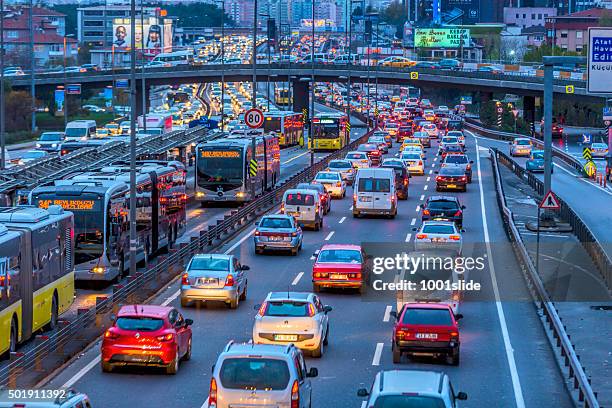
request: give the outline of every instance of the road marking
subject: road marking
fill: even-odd
[[[306,151],[289,159],[284,162],[283,165],[285,165],[305,155],[309,153],[309,151]]]
[[[366,408],[367,406],[367,401],[362,401],[361,408]],[[204,408],[203,406],[202,408]]]
[[[488,229],[488,224],[485,207],[481,168],[480,163],[480,156],[477,154],[477,171],[479,184],[481,212],[484,235],[484,241],[486,246],[490,275],[492,280],[492,284],[495,297],[497,313],[501,328],[507,360],[508,361],[516,404],[518,408],[524,408],[525,404],[519,377],[514,356],[514,352],[510,340],[503,306],[500,300],[499,290],[494,267]],[[478,140],[475,140],[476,145],[478,148]],[[467,132],[474,136],[472,132],[468,131]]]
[[[413,234],[409,233],[406,235],[405,242],[409,242],[411,239],[412,235]]]
[[[425,196],[423,195],[421,195],[419,200],[422,201],[423,201]]]
[[[61,388],[66,389],[66,388],[70,388],[78,381],[88,372],[96,365],[100,362],[101,356],[102,355],[98,355],[84,367],[80,370],[64,384]]]
[[[431,167],[434,168],[435,167],[435,163],[432,163]],[[430,174],[431,174],[431,173],[430,172]]]
[[[332,231],[326,236],[325,241],[329,241],[334,234],[334,231]]]
[[[414,226],[416,223],[416,218],[412,218],[411,222],[411,226]]]
[[[200,408],[208,408],[209,406],[209,397],[207,397],[206,401],[204,403]]]
[[[162,306],[166,306],[175,300],[180,294],[180,290],[178,290],[175,292],[169,297],[161,304]]]
[[[377,343],[372,363],[373,366],[379,366],[380,364],[381,357],[384,344],[385,343]]]
[[[426,182],[428,182],[432,179],[431,178],[429,175],[426,179]]]
[[[246,234],[237,242],[224,252],[224,254],[228,254],[230,253],[236,248],[240,245],[254,233],[256,229],[254,228]]]
[[[346,219],[346,217],[342,217],[339,222],[340,224],[344,222]]]
[[[433,172],[433,170],[430,170],[428,174],[430,174],[430,176]]]
[[[383,322],[389,322],[390,318],[390,314],[393,306],[387,305],[385,311],[383,319]]]
[[[292,282],[293,287],[294,286],[297,285],[300,280],[304,274],[304,272],[299,272],[298,274]]]
[[[313,254],[310,258],[310,260],[315,260],[316,258]]]
[[[428,185],[425,185],[423,189],[425,192],[428,188]]]
[[[417,213],[420,212],[421,208],[420,205],[417,205],[416,210],[415,210]]]
[[[348,209],[351,211],[353,210],[353,205],[350,205],[352,206]]]
[[[434,157],[433,161],[436,162],[438,159],[438,157]]]

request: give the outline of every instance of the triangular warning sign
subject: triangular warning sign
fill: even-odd
[[[560,205],[558,200],[552,191],[549,191],[544,197],[539,206],[542,209],[552,209],[556,210],[560,209]]]

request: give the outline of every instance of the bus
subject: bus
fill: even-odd
[[[348,144],[350,139],[350,128],[346,126],[350,123],[347,115],[342,113],[336,113],[326,112],[315,114],[312,123],[313,131],[312,133],[313,137],[309,137],[308,148],[314,150],[339,150]]]
[[[209,202],[226,202],[231,203],[246,202],[274,187],[279,179],[280,173],[280,150],[278,138],[271,135],[251,135],[247,131],[242,134],[238,133],[225,138],[199,144],[196,148],[195,197],[203,206]],[[250,159],[255,159],[257,163],[255,176],[250,176]],[[255,152],[253,152],[253,144],[255,144]]]
[[[193,51],[175,51],[177,52],[165,53],[160,53],[153,59],[151,63],[154,64],[158,62],[166,64],[171,66],[186,65],[193,65],[194,61]]]
[[[75,280],[101,284],[113,282],[124,273],[129,265],[129,224],[129,166],[123,162],[116,162],[97,171],[77,173],[60,180],[56,180],[53,185],[36,187],[30,194],[30,204],[43,208],[53,205],[59,205],[74,212],[75,234]],[[184,233],[186,226],[186,170],[181,162],[152,161],[137,161],[137,206],[136,211],[137,241],[136,262],[147,262],[160,248],[171,245]]]
[[[31,207],[0,207],[0,353],[5,354],[16,351],[17,345],[27,340],[38,330],[55,328],[59,316],[69,309],[74,300],[74,218],[71,212],[64,211],[61,207],[51,205],[47,210]]]
[[[288,106],[292,103],[292,99],[290,93],[289,88],[285,86],[277,86],[275,89],[275,104],[279,106]]]
[[[297,145],[303,137],[304,126],[303,121],[303,114],[299,113],[280,111],[264,112],[264,122],[263,126],[265,134],[266,133],[274,132],[278,137],[279,141],[279,146],[282,148]]]

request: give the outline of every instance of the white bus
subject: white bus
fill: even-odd
[[[160,53],[152,60],[151,64],[161,63],[173,66],[184,65],[190,65],[194,63],[194,57],[192,51],[176,51],[178,52],[164,53]]]

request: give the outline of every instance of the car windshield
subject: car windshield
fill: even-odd
[[[542,152],[536,152],[532,153],[532,158],[535,160],[543,160],[544,158],[544,153]]]
[[[132,317],[119,317],[116,322],[116,327],[117,327],[123,330],[140,331],[156,331],[160,329],[163,325],[163,320],[158,318],[147,317],[137,316]]]
[[[386,178],[359,178],[358,189],[359,192],[379,192],[386,193],[390,192],[390,180]]]
[[[452,325],[452,322],[449,309],[407,308],[403,315],[402,322],[404,324],[421,325],[444,326],[448,326]]]
[[[40,141],[61,141],[62,139],[62,134],[60,133],[43,133],[40,137]]]
[[[436,234],[451,234],[455,233],[454,226],[452,225],[436,224],[430,225],[424,225],[421,231],[421,232],[425,233]]]
[[[340,179],[339,175],[338,173],[330,172],[326,172],[324,173],[318,173],[316,177],[314,178],[317,180],[329,180],[336,181]]]
[[[315,198],[314,194],[302,193],[290,193],[286,195],[285,200],[285,205],[303,205],[310,206],[315,204]]]
[[[229,389],[254,390],[284,390],[288,385],[290,377],[289,369],[287,364],[284,360],[268,358],[252,357],[241,357],[237,358],[228,358],[224,360],[220,372],[220,380],[223,387]]]
[[[351,162],[337,162],[331,161],[333,162],[330,162],[328,167],[330,168],[337,169],[349,169],[352,167],[350,163]]]
[[[415,395],[385,395],[377,398],[372,408],[444,408],[445,406],[444,402],[439,398]]]
[[[447,156],[444,163],[453,164],[467,164],[468,162],[467,157],[463,155],[451,155]]]
[[[358,264],[362,263],[362,259],[361,252],[357,250],[339,249],[333,249],[335,250],[328,249],[320,252],[316,263],[345,263]]]
[[[420,155],[418,153],[408,152],[403,152],[401,158],[402,156],[402,159],[414,160],[418,160],[420,159]]]
[[[290,220],[285,218],[277,218],[265,217],[267,218],[263,218],[259,226],[263,228],[292,228],[292,224]]]
[[[224,258],[204,257],[198,257],[193,259],[188,269],[193,270],[199,270],[222,271],[229,271],[230,267],[229,260]]]
[[[308,302],[288,301],[269,301],[266,305],[264,316],[289,317],[305,317],[310,316],[310,307]]]
[[[516,140],[515,142],[517,145],[526,146],[530,145],[532,143],[528,140],[524,139],[518,139],[520,140]]]
[[[456,209],[458,208],[458,204],[454,201],[442,200],[433,200],[428,203],[427,207],[431,209],[438,210],[449,210]]]

